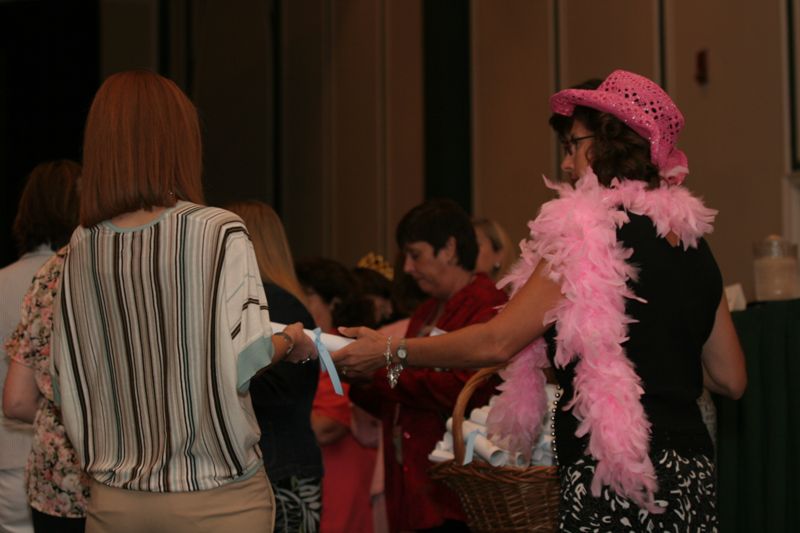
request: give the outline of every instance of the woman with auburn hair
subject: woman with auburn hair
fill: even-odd
[[[333,355],[339,365],[346,365],[347,375],[367,373],[390,362],[398,367],[474,367],[507,362],[501,396],[494,401],[488,421],[489,433],[505,439],[513,450],[529,454],[548,410],[561,482],[560,531],[715,531],[718,527],[713,449],[696,401],[704,385],[714,392],[737,399],[743,394],[747,380],[743,355],[724,296],[721,272],[703,235],[711,231],[715,213],[681,184],[688,173],[687,156],[675,145],[685,120],[672,99],[655,82],[634,73],[617,70],[600,83],[588,83],[551,96],[551,124],[562,142],[564,182],[550,185],[560,196],[543,205],[537,218],[529,223],[531,238],[522,245],[522,255],[508,276],[513,289],[509,304],[491,321],[437,337],[394,341],[366,328],[343,328],[342,333],[360,338]],[[561,390],[554,405],[546,405],[544,368],[552,365]]]
[[[275,531],[288,533],[299,532],[313,533],[319,530],[322,501],[321,488],[323,469],[322,456],[311,423],[311,413],[319,376],[319,362],[315,360],[303,365],[297,365],[282,361],[255,376],[250,382],[250,396],[261,431],[260,443],[266,470],[276,498]],[[247,228],[254,248],[260,274],[269,304],[270,317],[277,322],[284,323],[301,322],[308,330],[317,327],[305,304],[305,296],[295,273],[293,259],[281,220],[270,206],[260,201],[242,201],[227,205],[227,209],[240,216]]]
[[[66,430],[91,480],[92,497],[87,510],[87,530],[101,532],[271,530],[274,518],[274,498],[262,465],[258,428],[248,393],[250,379],[262,369],[283,359],[295,362],[313,359],[317,351],[298,322],[272,335],[267,304],[251,242],[242,220],[228,211],[201,205],[201,144],[197,113],[191,102],[173,82],[151,72],[140,70],[117,73],[103,82],[90,109],[85,132],[80,226],[72,236],[55,313],[52,347],[54,397],[62,412]]]
[[[77,184],[81,171],[80,165],[70,159],[39,163],[28,176],[18,204],[12,232],[21,258],[0,270],[0,388],[3,394],[3,415],[0,422],[0,530],[21,532],[58,530],[69,531],[82,530],[85,502],[84,486],[74,480],[80,477],[80,469],[73,454],[63,448],[69,445],[50,402],[41,400],[40,390],[46,396],[46,386],[36,387],[49,379],[49,365],[38,363],[49,361],[49,354],[36,350],[42,337],[49,337],[50,305],[31,306],[28,288],[42,265],[53,261],[54,252],[65,245],[77,224],[78,199]],[[17,334],[25,324],[35,325],[36,339],[32,342],[22,343],[25,350],[18,350]],[[33,432],[30,424],[36,417]]]

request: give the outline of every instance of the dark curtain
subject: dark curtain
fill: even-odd
[[[256,2],[221,0],[190,1],[193,19],[190,93],[200,113],[204,136],[204,181],[207,203],[220,206],[236,200],[255,199],[275,205],[276,199],[277,152],[276,79],[276,29],[279,25],[278,0]]]

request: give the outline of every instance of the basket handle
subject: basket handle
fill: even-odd
[[[464,412],[469,401],[475,390],[494,374],[505,367],[505,363],[491,367],[483,368],[477,371],[466,383],[457,397],[452,416],[453,420],[452,430],[455,462],[459,465],[463,464],[465,453],[465,445],[463,435],[463,430]]]

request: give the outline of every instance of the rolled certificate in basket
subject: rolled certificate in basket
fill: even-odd
[[[515,452],[512,456],[509,462],[510,466],[522,467],[526,467],[529,463],[521,453]]]
[[[438,463],[447,461],[455,459],[452,451],[444,449],[437,447],[429,454],[428,459],[432,462]]]
[[[466,443],[469,444],[469,439],[473,439],[474,450],[480,458],[493,466],[503,466],[507,464],[509,460],[509,456],[508,452],[498,447],[485,437],[486,428],[473,422],[466,420],[463,423],[463,433]],[[452,418],[449,418],[446,423],[447,430],[452,432]]]
[[[343,391],[339,377],[329,352],[342,348],[354,340],[332,334],[322,333],[318,327],[316,330],[304,329],[304,333],[313,340],[318,350],[320,363],[323,371],[327,372],[335,391],[339,396],[343,395]],[[278,332],[282,331],[286,328],[286,324],[275,322],[271,322],[271,327],[274,332]]]
[[[472,409],[469,420],[477,424],[485,426],[488,416],[490,410],[489,406],[485,406],[481,407]]]

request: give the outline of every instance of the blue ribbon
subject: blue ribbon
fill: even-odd
[[[474,449],[476,438],[482,433],[478,430],[474,430],[468,434],[465,441],[465,454],[464,456],[463,465],[466,465],[472,462],[474,453]]]
[[[321,337],[322,333],[321,328],[317,327],[313,332],[315,336],[314,343],[318,351],[322,371],[327,373],[335,391],[338,395],[343,396],[343,390],[342,385],[329,351],[322,342]]]

